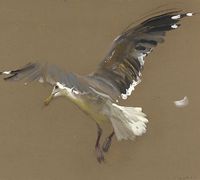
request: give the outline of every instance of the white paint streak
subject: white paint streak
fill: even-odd
[[[171,28],[175,29],[178,28],[178,25],[176,24],[172,25],[171,24]]]
[[[126,94],[121,94],[122,99],[124,99],[124,100],[128,98],[128,96],[130,96],[132,92],[135,88],[135,86],[136,86],[141,82],[141,78],[140,80],[139,76],[137,81],[133,80],[133,82],[126,91]]]
[[[171,19],[175,19],[174,20],[182,18],[181,17],[180,13],[179,15],[172,16]]]
[[[11,72],[12,71],[4,71],[3,74],[9,75]]]
[[[184,98],[180,100],[174,101],[175,106],[179,108],[182,108],[188,105],[189,103],[189,101],[186,95]]]
[[[130,96],[132,92],[135,88],[135,86],[139,84],[141,81],[141,79],[139,77],[141,76],[141,72],[139,72],[139,76],[136,82],[134,79],[131,85],[130,85],[128,89],[127,89],[125,94],[121,94],[121,98],[125,100],[126,98],[127,100],[128,96]],[[137,58],[141,66],[144,66],[145,61],[144,60],[144,56],[145,58],[147,54],[141,53],[139,53],[136,51]],[[146,53],[150,53],[152,50],[151,48],[149,52]]]
[[[190,17],[193,16],[193,13],[191,12],[185,14]]]
[[[113,40],[116,41],[120,38],[120,35],[119,35]]]
[[[44,80],[41,76],[38,81],[40,83],[44,83]]]
[[[89,87],[91,90],[98,94],[111,100],[112,100],[110,96],[108,95],[98,91],[91,87]]]
[[[107,63],[107,62],[111,60],[115,52],[115,50],[113,50],[111,54],[107,59],[105,62]]]
[[[144,64],[144,58],[146,55],[147,54],[140,53],[138,57],[138,59],[142,67]]]
[[[72,87],[72,92],[77,95],[79,94],[79,91],[78,91],[73,88]]]

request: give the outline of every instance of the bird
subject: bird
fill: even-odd
[[[98,163],[104,162],[105,158],[104,159],[105,154],[109,149],[112,143],[112,139],[115,135],[117,140],[134,140],[137,136],[141,136],[146,132],[148,120],[147,115],[143,112],[142,107],[129,107],[120,105],[119,101],[127,99],[135,88],[141,81],[142,77],[141,71],[142,72],[146,58],[157,46],[165,41],[165,37],[167,32],[178,29],[180,27],[182,18],[193,16],[196,13],[186,12],[182,10],[165,10],[155,13],[126,28],[120,35],[115,38],[108,52],[93,72],[86,75],[81,75],[63,70],[55,65],[45,63],[31,62],[14,70],[9,70],[1,71],[0,74],[5,81],[23,81],[26,85],[34,81],[41,83],[48,84],[52,87],[52,91],[49,97],[43,102],[47,106],[54,98],[61,96],[65,97],[69,100],[92,119],[93,119],[97,126],[97,136],[95,144],[95,152]],[[107,136],[102,144],[100,142],[103,131],[101,126],[103,121],[109,121],[112,126],[112,131],[109,136]]]

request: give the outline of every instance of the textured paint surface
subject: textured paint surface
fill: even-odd
[[[195,80],[199,75],[200,60],[199,56],[200,28],[200,16],[184,19],[181,27],[167,35],[166,42],[154,50],[152,54],[146,57],[142,80],[130,97],[122,105],[137,107],[142,107],[149,120],[147,131],[144,136],[137,138],[135,142],[129,141],[117,142],[115,138],[111,149],[105,157],[106,163],[99,165],[95,158],[94,145],[96,137],[96,124],[64,98],[59,98],[51,103],[48,107],[44,107],[43,101],[51,92],[51,87],[36,83],[25,86],[21,83],[5,83],[0,79],[0,180],[64,180],[68,179],[75,180],[79,179],[86,180],[90,179],[101,180],[119,180],[123,179],[130,180],[134,179],[141,180],[200,180],[200,157],[199,130],[200,124],[199,117],[200,87],[199,82]],[[94,70],[106,53],[113,39],[131,23],[148,14],[158,6],[169,3],[173,6],[184,8],[190,12],[199,11],[200,4],[199,0],[192,0],[182,4],[173,4],[174,0],[154,0],[150,1],[142,0],[110,0],[106,1],[78,0],[55,0],[27,1],[23,0],[15,1],[6,1],[0,0],[0,20],[1,24],[0,37],[0,70],[5,70],[14,67],[20,66],[32,61],[53,63],[69,71],[87,74]],[[190,104],[184,108],[176,108],[172,102],[178,98],[186,96],[190,99]],[[105,124],[105,135],[110,133],[110,124]]]

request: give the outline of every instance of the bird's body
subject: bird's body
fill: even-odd
[[[109,149],[113,135],[115,134],[118,140],[127,139],[133,140],[136,136],[140,136],[146,132],[146,125],[148,121],[146,114],[142,112],[142,108],[138,107],[130,107],[120,106],[118,103],[120,99],[126,99],[130,96],[136,85],[141,82],[141,72],[143,69],[145,63],[144,58],[149,55],[156,46],[164,41],[164,38],[167,31],[177,29],[180,25],[180,20],[185,17],[193,16],[195,13],[185,13],[177,10],[175,11],[165,11],[148,18],[134,27],[130,27],[115,39],[108,53],[95,71],[89,75],[83,76],[72,73],[67,73],[56,67],[48,64],[30,63],[19,69],[10,71],[2,71],[0,74],[7,76],[3,79],[7,81],[14,81],[23,80],[27,83],[34,81],[50,84],[53,88],[51,95],[44,101],[47,106],[54,97],[61,96],[66,97],[76,105],[96,122],[98,130],[97,140],[95,146],[98,161],[100,162],[104,160],[102,149],[105,153]],[[102,132],[100,124],[105,121],[110,121],[113,127],[113,131],[100,148],[100,139]]]
[[[73,103],[81,110],[96,122],[100,124],[108,120],[109,120],[109,111],[107,112],[104,110],[106,109],[108,110],[112,105],[112,99],[107,95],[97,91],[95,88],[91,87],[83,77],[73,74],[74,80],[73,78],[74,84],[78,84],[78,86],[74,86],[71,88],[66,87],[66,85],[58,83],[59,87],[63,89],[58,96],[63,96],[70,100]],[[47,105],[51,99],[47,98],[46,103]],[[72,74],[69,75],[72,76]],[[78,88],[81,87],[81,89]]]
[[[102,96],[91,90],[90,92],[84,93],[78,93],[81,91],[77,90],[72,90],[73,91],[75,92],[75,96],[73,92],[69,93],[71,90],[72,89],[68,89],[66,93],[65,94],[66,97],[68,98],[85,113],[98,123],[100,123],[108,119],[105,114],[101,113],[103,111],[103,107],[105,107],[108,100],[107,98]]]
[[[70,74],[70,76],[73,76],[73,81],[72,83],[74,84],[72,88],[69,88],[64,84],[57,83],[60,89],[62,89],[58,96],[64,96],[67,98],[83,111],[85,113],[98,123],[100,123],[108,119],[106,116],[106,114],[101,113],[106,105],[107,105],[109,100],[111,103],[111,99],[106,95],[97,91],[88,84],[86,80],[82,77],[78,75],[74,74]],[[51,99],[47,98],[46,103],[47,105],[49,100]]]

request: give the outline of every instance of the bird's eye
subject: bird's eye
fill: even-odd
[[[59,88],[57,84],[55,87],[55,89],[58,89]]]

